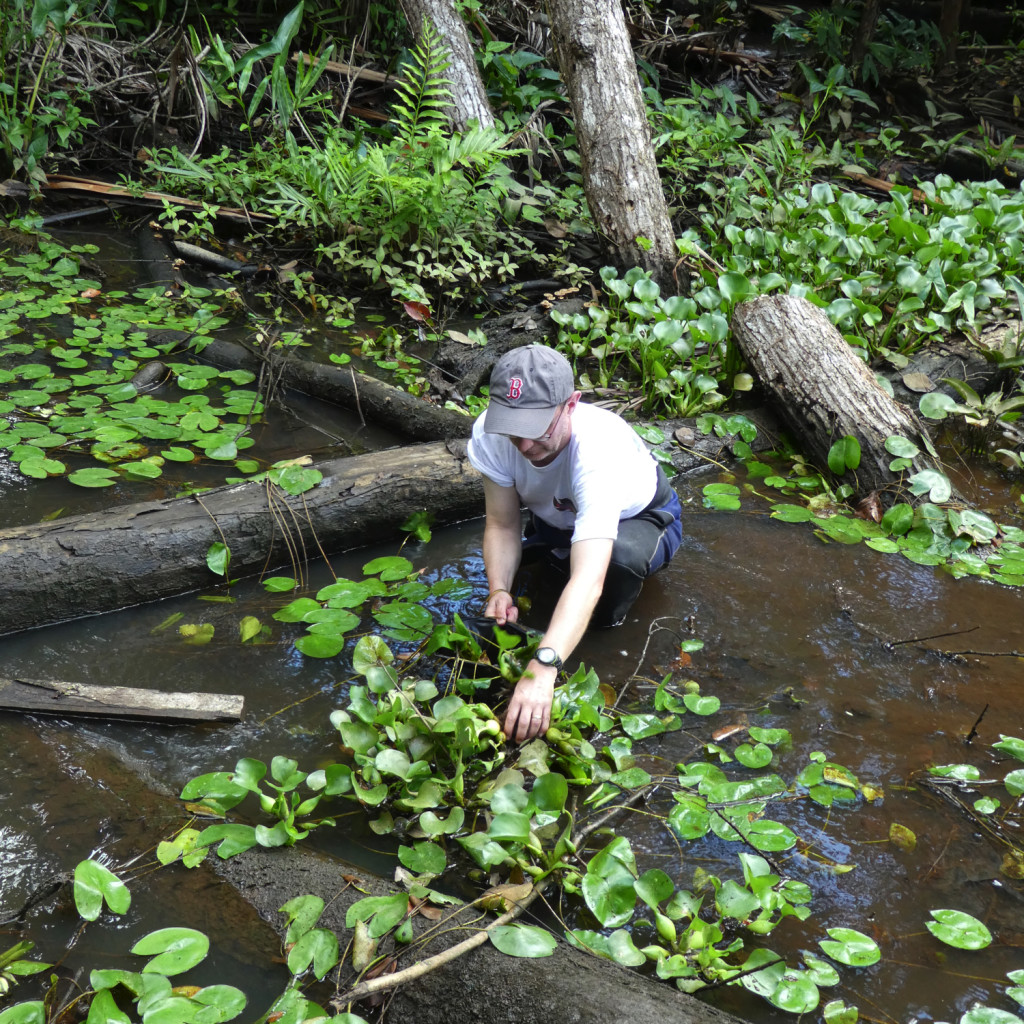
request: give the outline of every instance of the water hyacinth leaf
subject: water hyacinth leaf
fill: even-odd
[[[1007,790],[1012,796],[1017,797],[1024,795],[1024,769],[1018,769],[1008,773],[1003,780],[1005,786]]]
[[[708,716],[716,713],[720,708],[721,704],[720,699],[714,696],[705,696],[698,693],[686,693],[683,697],[683,702],[687,709],[693,713],[702,716]]]
[[[488,930],[488,937],[493,946],[506,955],[524,958],[540,958],[552,955],[557,945],[557,941],[551,933],[540,927],[516,922],[509,925],[500,925]]]
[[[941,941],[955,948],[969,950],[984,949],[992,943],[992,934],[983,923],[971,915],[961,911],[950,909],[931,910],[931,915],[934,920],[925,922],[928,930]]]
[[[1003,1010],[978,1004],[960,1018],[959,1024],[1024,1024],[1021,1017]]]
[[[647,906],[653,909],[673,895],[675,888],[671,878],[661,869],[653,868],[646,871],[634,884],[635,891]]]
[[[930,775],[946,778],[951,778],[963,781],[978,781],[981,777],[981,771],[975,765],[961,763],[959,764],[952,764],[931,766],[928,770]]]
[[[413,570],[412,563],[406,558],[399,556],[384,556],[372,560],[361,567],[365,575],[377,575],[382,581],[391,582],[406,578],[412,574]]]
[[[155,973],[170,976],[183,973],[202,962],[207,956],[210,944],[207,935],[194,929],[181,927],[158,929],[141,938],[130,950],[134,954],[152,957],[142,969],[142,973]]]
[[[938,470],[928,469],[915,474],[907,481],[910,491],[917,496],[927,494],[931,503],[935,504],[942,504],[950,499],[952,492],[951,484],[948,478]]]
[[[353,651],[353,669],[359,674],[365,676],[373,667],[388,667],[394,662],[394,655],[384,639],[374,634],[366,634],[358,640]]]
[[[973,805],[974,809],[980,814],[988,815],[994,813],[1000,807],[1000,800],[989,797],[984,797],[976,800]]]
[[[193,1002],[200,1003],[206,1010],[200,1011],[204,1024],[220,1024],[233,1019],[242,1013],[247,1003],[246,995],[233,986],[220,984],[207,986],[201,989],[192,996]]]
[[[623,929],[617,929],[607,936],[595,931],[579,929],[566,932],[566,937],[571,944],[596,955],[628,967],[639,967],[647,962],[647,957],[634,945],[631,934]]]
[[[826,1004],[823,1010],[825,1024],[856,1024],[859,1020],[859,1012],[856,1006],[847,1006],[843,1000],[833,1000]]]
[[[714,483],[706,485],[703,489],[703,503],[706,508],[718,510],[738,510],[741,506],[739,496],[740,492],[737,485],[726,483]]]
[[[220,859],[228,859],[257,845],[255,830],[252,826],[236,823],[212,825],[202,831],[197,841],[197,846],[211,846],[218,843],[217,854]]]
[[[124,914],[130,908],[131,898],[129,890],[114,873],[101,864],[93,860],[84,860],[76,866],[74,874],[73,894],[76,907],[81,917],[88,921],[96,921],[102,909],[104,902],[113,913]]]
[[[787,970],[783,974],[776,987],[769,997],[770,1003],[785,1011],[796,1014],[809,1013],[817,1007],[820,997],[818,988],[808,971]]]
[[[873,939],[855,929],[845,928],[831,928],[826,930],[831,939],[819,941],[820,948],[833,959],[848,966],[863,967],[872,965],[881,959],[880,949]]]
[[[1000,741],[992,744],[993,749],[1005,753],[1018,760],[1024,762],[1024,740],[1016,737],[1000,734]]]
[[[118,1008],[110,989],[103,989],[97,992],[92,1000],[86,1020],[86,1024],[130,1024],[130,1018]],[[5,1020],[4,1014],[0,1014],[0,1021]]]
[[[1006,995],[1024,1007],[1024,969],[1020,970],[1014,970],[1007,973],[1007,977],[1010,982],[1014,983],[1012,987],[1006,990]]]
[[[409,898],[407,894],[398,893],[390,896],[380,897],[367,897],[351,904],[346,913],[346,928],[353,928],[357,921],[367,922],[370,937],[379,938],[386,934],[406,916],[409,908]]]
[[[460,807],[453,807],[445,820],[431,810],[422,811],[419,818],[419,827],[428,835],[455,834],[461,829],[465,821],[465,811]]]
[[[628,841],[623,837],[617,837],[590,859],[582,885],[583,894],[589,908],[603,927],[616,928],[626,923],[631,917],[636,904],[637,895],[634,887],[637,871],[634,857]]]
[[[287,957],[287,966],[293,975],[298,976],[304,973],[312,967],[314,976],[320,981],[337,964],[340,957],[337,938],[333,932],[323,928],[314,928],[302,935],[291,948]]]
[[[26,1001],[14,1005],[0,1011],[0,1024],[46,1024],[47,1012],[44,1003],[40,1001]]]

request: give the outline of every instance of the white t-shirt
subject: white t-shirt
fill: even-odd
[[[616,539],[619,521],[636,515],[653,500],[657,484],[656,464],[640,438],[626,422],[611,411],[580,403],[572,414],[572,435],[569,443],[549,466],[537,467],[524,458],[507,437],[483,431],[483,414],[476,420],[467,452],[472,466],[499,486],[514,486],[524,506],[553,527],[572,531],[572,542],[591,539]]]

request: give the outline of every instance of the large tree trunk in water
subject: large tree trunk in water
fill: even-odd
[[[829,449],[844,436],[854,436],[861,445],[861,465],[842,479],[853,482],[858,495],[879,491],[890,501],[896,498],[902,477],[888,469],[894,457],[883,447],[888,436],[897,434],[923,447],[928,437],[925,426],[913,412],[893,400],[877,382],[872,371],[854,352],[820,309],[803,299],[784,295],[760,297],[737,306],[731,327],[741,351],[763,386],[771,391],[781,417],[796,435],[801,447],[822,472],[827,472]],[[914,471],[934,467],[922,455],[915,460]]]
[[[678,258],[672,226],[663,193],[631,46],[619,0],[549,0],[548,7],[553,43],[574,114],[586,199],[598,230],[604,236],[611,260],[620,266],[641,266],[665,287],[672,284],[672,270]]]
[[[419,978],[409,981],[387,996],[385,1020],[392,1024],[443,1024],[469,1022],[480,1024],[591,1024],[628,1021],[632,1024],[742,1024],[739,1020],[677,990],[671,983],[657,981],[608,961],[577,951],[561,941],[552,956],[530,960],[506,955],[486,943]],[[236,887],[283,936],[281,905],[301,892],[321,896],[326,906],[318,924],[336,933],[341,950],[352,950],[353,930],[345,926],[348,907],[365,896],[385,897],[400,890],[337,862],[302,848],[256,849],[214,865],[216,872]],[[452,946],[495,919],[476,907],[448,908],[454,919],[446,928],[415,914],[410,918],[417,939],[429,929],[434,934],[425,950],[410,946],[398,962],[399,970]],[[341,993],[356,980],[347,957],[338,982]],[[346,1009],[369,1017],[368,1004],[359,1001]]]
[[[465,131],[473,119],[481,127],[493,127],[494,121],[466,28],[452,0],[402,0],[402,6],[410,25],[418,39],[423,39],[424,24],[433,23],[449,52],[450,65],[446,73],[451,82],[452,101],[449,116],[454,131]]]
[[[308,492],[292,498],[272,484],[252,483],[223,487],[195,497],[141,503],[107,511],[11,529],[0,533],[0,633],[7,633],[186,593],[218,582],[206,564],[206,553],[212,543],[223,540],[231,551],[231,576],[245,576],[289,564],[292,554],[339,551],[397,535],[403,522],[412,514],[427,509],[442,523],[483,513],[482,478],[469,466],[463,440],[401,448],[317,464],[324,480]]]

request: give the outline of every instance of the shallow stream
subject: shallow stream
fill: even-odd
[[[577,654],[639,709],[665,674],[694,679],[723,706],[712,718],[687,717],[683,730],[644,741],[639,752],[663,768],[700,758],[712,733],[736,724],[787,728],[794,744],[780,755],[777,771],[791,779],[817,750],[885,793],[878,801],[830,810],[796,799],[779,815],[803,841],[778,861],[815,890],[809,921],[788,920],[771,936],[771,946],[794,961],[836,925],[860,929],[879,941],[884,959],[872,968],[841,970],[842,984],[822,995],[859,1005],[863,1017],[879,1021],[956,1020],[978,1000],[1010,1012],[1005,972],[1024,967],[1024,889],[999,873],[1005,850],[961,810],[918,783],[929,765],[968,761],[998,779],[1010,768],[990,750],[1001,734],[1024,736],[1021,660],[1001,653],[1024,650],[1024,590],[946,574],[866,547],[820,542],[807,526],[772,521],[763,509],[721,514],[702,509],[699,487],[708,479],[678,485],[685,509],[684,545],[670,567],[647,584],[628,623],[614,631],[587,635]],[[232,588],[233,603],[209,603],[194,595],[0,639],[0,675],[244,695],[245,715],[237,725],[159,725],[34,717],[0,712],[0,920],[15,912],[38,887],[91,855],[117,866],[153,862],[153,848],[186,820],[177,795],[186,781],[201,773],[231,769],[240,757],[294,756],[306,770],[337,760],[338,739],[327,716],[344,702],[350,673],[344,661],[304,658],[292,645],[298,630],[269,618],[280,602],[249,580]],[[127,952],[137,936],[171,923],[201,928],[212,937],[214,954],[193,980],[235,983],[249,995],[252,1020],[284,986],[286,969],[268,967],[279,951],[271,931],[208,871],[171,868],[134,881],[132,909],[124,919],[89,926],[80,937],[66,887],[30,910],[24,927],[0,927],[0,951],[23,937],[37,942],[36,956],[62,962],[70,974],[95,967],[137,966]],[[487,588],[479,555],[481,521],[437,531],[431,543],[402,550],[430,578],[459,577],[471,582],[475,595],[457,607],[435,605],[435,616],[478,611]],[[735,852],[717,839],[679,845],[655,820],[638,818],[623,825],[644,868],[658,866],[689,887],[695,867],[726,874]],[[353,814],[309,841],[362,868],[388,874],[394,867],[390,847]],[[4,525],[34,521],[85,495],[49,480],[46,491],[11,479],[5,484]],[[963,909],[986,923],[996,939],[988,950],[965,953],[940,944],[925,928],[931,909]],[[299,414],[264,439],[273,459],[321,447],[323,408],[294,406]],[[706,997],[753,1022],[784,1020],[788,1016],[738,989],[720,989]],[[371,450],[395,441],[332,413],[327,429]],[[205,646],[189,646],[166,620],[181,611],[184,622],[212,622],[215,639]],[[332,557],[334,574],[359,578],[362,564],[396,546]],[[248,614],[273,625],[270,642],[242,646],[237,623]],[[889,842],[893,822],[916,834],[917,847],[908,853]],[[677,661],[683,639],[704,641],[688,666]],[[331,578],[322,564],[310,569],[313,588]],[[543,626],[541,584],[529,624]],[[941,651],[987,652],[953,658]],[[102,506],[110,492],[87,496]]]
[[[813,915],[803,926],[791,919],[771,937],[774,948],[812,948],[828,926],[853,926],[874,936],[883,948],[883,962],[865,970],[844,969],[840,995],[874,1020],[956,1020],[977,999],[1012,1011],[1001,990],[1006,971],[1024,966],[1024,897],[998,876],[1003,849],[977,833],[966,816],[913,781],[929,764],[970,761],[986,769],[998,734],[1024,732],[1019,658],[1006,657],[945,658],[928,649],[1024,650],[1024,592],[974,580],[962,580],[862,546],[825,545],[803,527],[777,523],[761,515],[704,512],[692,493],[687,502],[686,541],[671,567],[647,584],[630,621],[618,630],[587,636],[578,655],[641,702],[678,654],[678,637],[698,637],[706,643],[685,672],[723,701],[717,716],[685,722],[684,731],[648,740],[643,752],[672,764],[695,759],[713,729],[742,722],[789,728],[795,740],[779,766],[784,778],[817,749],[885,791],[882,801],[830,812],[801,800],[786,819],[808,845],[790,853],[787,869],[814,887]],[[231,768],[239,757],[288,753],[307,768],[334,758],[337,738],[326,719],[344,697],[348,673],[341,662],[306,659],[291,646],[291,627],[275,625],[273,643],[242,647],[236,641],[238,620],[246,613],[270,620],[262,590],[243,582],[233,604],[210,604],[188,597],[0,639],[3,674],[112,684],[241,693],[247,702],[243,721],[236,725],[165,726],[0,716],[5,763],[0,824],[0,916],[18,906],[40,882],[93,854],[121,863],[140,855],[182,823],[173,797],[194,774]],[[207,875],[172,869],[135,884],[136,902],[123,924],[89,928],[68,961],[92,967],[119,964],[136,936],[168,923],[189,924],[214,936],[216,977],[241,985],[256,1008],[285,978],[267,977],[267,932],[253,920],[237,919],[237,905]],[[626,830],[644,862],[688,883],[696,865],[723,873],[733,854],[715,841],[677,846],[663,829],[630,824]],[[432,575],[465,577],[476,590],[466,609],[474,611],[486,589],[478,553],[479,522],[439,532],[429,544],[405,553]],[[930,910],[948,906],[985,920],[997,940],[984,952],[959,952],[939,944],[924,928]],[[388,849],[352,816],[315,840],[334,853],[369,869],[389,870]],[[65,901],[33,911],[23,934],[36,940],[43,957],[59,957],[75,917]],[[190,648],[173,629],[153,632],[174,611],[217,626],[212,644]],[[785,1018],[757,999],[722,989],[715,1002],[753,1021]],[[916,850],[904,853],[887,841],[893,821],[917,834]],[[370,551],[332,560],[335,573],[357,576]],[[915,637],[970,630],[936,642],[898,643]],[[833,874],[830,863],[856,866],[847,874]],[[963,741],[986,708],[969,747]]]

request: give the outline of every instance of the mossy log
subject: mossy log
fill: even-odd
[[[219,488],[195,497],[141,503],[0,532],[0,633],[9,633],[194,591],[217,581],[206,564],[206,553],[212,543],[223,540],[231,551],[231,575],[240,577],[289,564],[293,553],[335,552],[395,536],[411,514],[428,509],[440,524],[483,513],[482,479],[467,462],[464,440],[399,448],[316,464],[324,479],[311,490],[295,498],[268,483],[249,483]]]
[[[386,1020],[392,1024],[447,1024],[452,1021],[480,1024],[534,1024],[539,1021],[563,1024],[605,1024],[628,1021],[632,1024],[740,1024],[739,1020],[680,992],[669,983],[660,982],[559,942],[552,956],[527,960],[503,954],[487,942],[386,995]],[[389,896],[400,890],[307,849],[253,849],[240,856],[217,863],[214,868],[284,936],[285,920],[278,908],[299,893],[317,894],[327,904],[318,924],[336,933],[341,950],[351,950],[354,932],[345,926],[348,907],[366,896]],[[426,946],[414,945],[399,953],[398,969],[443,952],[495,920],[495,916],[472,906],[448,909],[444,926],[416,914],[411,920],[417,940],[431,930]],[[358,980],[347,963],[338,978],[338,991],[343,993]],[[370,1015],[367,1003],[353,1003],[350,1012]]]
[[[797,443],[819,470],[828,473],[828,454],[833,444],[845,436],[856,437],[861,449],[860,465],[840,478],[853,484],[858,496],[878,491],[887,504],[908,497],[903,493],[904,475],[888,469],[894,457],[884,448],[887,437],[899,434],[925,450],[930,443],[926,427],[914,412],[892,399],[869,368],[833,326],[824,313],[806,300],[788,295],[763,296],[738,305],[731,324],[737,345],[762,386],[770,393],[779,416],[795,436]],[[922,454],[915,459],[911,472],[937,467]]]

